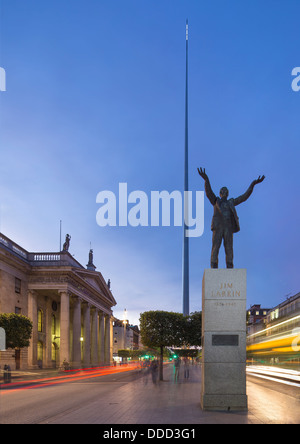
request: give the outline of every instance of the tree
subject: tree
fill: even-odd
[[[12,313],[2,313],[0,316],[0,326],[5,330],[6,340],[6,348],[19,349],[29,346],[31,337],[33,324],[29,318],[23,315]]]
[[[123,358],[127,358],[126,359],[130,357],[130,350],[126,349],[119,349],[118,352],[118,356]]]
[[[159,347],[160,351],[159,380],[163,380],[163,357],[164,347],[169,346],[179,346],[183,343],[184,335],[184,316],[180,313],[161,311],[146,311],[148,312],[141,313],[140,320],[141,339],[144,346],[151,347]]]
[[[202,312],[194,312],[185,318],[186,325],[184,330],[185,332],[184,342],[186,346],[201,346],[202,344]]]
[[[30,346],[30,341],[32,330],[32,324],[31,320],[27,317],[23,315],[11,313],[2,313],[0,316],[0,326],[5,329],[6,337],[6,348],[21,348]]]

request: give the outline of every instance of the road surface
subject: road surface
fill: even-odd
[[[153,384],[151,374],[145,376],[136,371],[130,371],[100,375],[96,372],[83,374],[84,379],[76,377],[46,380],[1,390],[0,395],[0,424],[7,424],[195,424],[225,424],[229,423],[238,424],[300,424],[300,388],[260,379],[252,375],[247,375],[248,412],[203,412],[200,407],[201,371],[199,366],[191,366],[189,379],[184,379],[182,372],[177,383],[174,381],[173,366],[169,365],[164,368],[164,381]]]

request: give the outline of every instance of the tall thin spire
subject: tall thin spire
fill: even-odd
[[[189,315],[189,239],[186,235],[186,218],[188,214],[188,151],[188,20],[186,20],[186,73],[185,96],[185,130],[184,171],[184,228],[183,237],[184,235],[183,244],[183,315]]]

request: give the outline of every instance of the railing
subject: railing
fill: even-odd
[[[67,252],[63,251],[58,253],[45,252],[39,253],[28,253],[28,260],[31,265],[36,266],[70,266],[83,268],[81,264],[72,256]]]
[[[46,253],[41,253],[37,254],[33,254],[33,261],[59,261],[61,260],[61,256],[60,254]]]
[[[55,253],[51,252],[30,253],[12,241],[0,232],[0,247],[3,246],[7,250],[8,250],[24,260],[28,263],[33,266],[71,266],[75,267],[84,268],[82,266],[69,252],[65,251]]]

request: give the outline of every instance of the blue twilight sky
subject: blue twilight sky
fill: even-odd
[[[97,205],[96,198],[99,191],[110,190],[117,194],[119,182],[128,182],[128,191],[143,190],[150,196],[151,190],[183,190],[185,63],[185,20],[189,20],[189,176],[191,191],[203,190],[203,182],[195,168],[205,166],[215,193],[225,184],[233,198],[241,195],[258,175],[265,174],[266,180],[257,186],[249,200],[237,208],[242,230],[234,236],[235,268],[247,268],[247,306],[258,303],[271,308],[300,290],[299,279],[300,260],[299,249],[299,188],[300,92],[291,90],[292,68],[300,66],[299,43],[300,2],[296,0],[207,1],[191,0],[1,0],[0,66],[6,70],[6,92],[0,92],[1,144],[0,180],[0,231],[30,251],[57,251],[59,247],[59,221],[62,220],[62,232],[72,234],[70,251],[81,264],[87,265],[90,242],[94,251],[94,263],[106,279],[111,278],[112,291],[118,303],[113,312],[121,318],[126,307],[130,322],[137,324],[140,312],[153,309],[182,311],[182,227],[99,227],[96,222]],[[210,264],[212,206],[205,197],[205,227],[203,236],[190,240],[190,311],[201,310],[201,287],[203,272]],[[225,267],[223,246],[220,251],[220,266]]]

